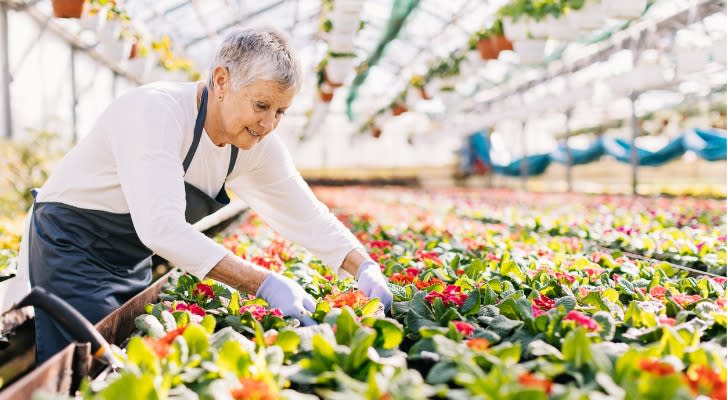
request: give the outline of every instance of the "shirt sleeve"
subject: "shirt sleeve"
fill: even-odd
[[[115,133],[111,135],[111,146],[122,191],[126,200],[136,232],[144,245],[176,266],[202,278],[228,253],[226,249],[197,230],[185,220],[185,209],[186,205],[182,161],[178,152],[184,135],[179,121],[182,110],[176,107],[162,94],[149,94],[150,98],[139,99],[139,96],[122,100],[112,116],[108,129],[114,129]]]
[[[257,159],[251,160],[252,167],[232,176],[229,182],[230,188],[257,213],[269,225],[278,233],[286,239],[303,246],[324,262],[328,267],[337,272],[341,266],[346,255],[353,249],[363,247],[350,231],[341,223],[315,195],[296,169],[288,152],[281,140],[276,134],[270,134],[259,146],[263,146]]]

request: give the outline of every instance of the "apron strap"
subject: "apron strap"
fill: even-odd
[[[233,170],[234,169],[238,154],[239,149],[236,146],[231,144],[231,156],[227,173],[226,177],[230,175],[230,174]]]
[[[202,134],[206,117],[207,92],[207,88],[204,86],[202,94],[200,108],[196,120],[194,131],[193,141],[183,162],[183,167],[185,174],[188,169],[192,161],[194,155],[199,144]]]

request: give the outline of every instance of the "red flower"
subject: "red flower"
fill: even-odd
[[[174,310],[169,310],[172,311],[189,311],[191,314],[196,315],[203,317],[207,314],[206,313],[204,309],[198,305],[196,304],[189,304],[189,305],[184,302],[178,302]]]
[[[196,296],[202,296],[209,299],[214,299],[215,295],[214,291],[212,287],[206,284],[202,283],[197,283],[194,288],[193,291],[193,295]]]
[[[552,381],[546,378],[542,379],[537,377],[529,372],[524,372],[519,376],[518,380],[520,384],[524,386],[538,388],[544,391],[545,393],[550,394],[552,387]]]
[[[555,301],[552,299],[544,295],[539,293],[539,297],[535,298],[533,298],[533,305],[538,308],[544,310],[542,311],[547,311],[555,307]]]
[[[374,240],[368,243],[368,244],[370,248],[382,248],[380,249],[389,248],[393,246],[392,242],[388,240]]]
[[[452,304],[461,307],[464,302],[467,299],[468,295],[462,292],[462,288],[460,286],[452,285],[448,285],[442,292],[434,291],[428,293],[424,298],[428,303],[432,304],[436,298],[440,298],[446,306],[447,305]]]
[[[474,332],[474,327],[470,324],[466,322],[462,321],[452,321],[453,325],[455,326],[456,330],[465,336],[471,336]]]
[[[671,364],[654,359],[648,358],[644,358],[639,361],[638,365],[639,369],[651,374],[659,376],[665,376],[670,375],[676,372],[674,368]]]
[[[716,400],[725,400],[727,396],[726,382],[723,376],[706,365],[700,364],[690,366],[686,372],[684,378],[694,394],[708,394],[711,399]]]
[[[724,285],[726,283],[727,279],[724,277],[711,277],[711,279],[720,285]]]
[[[672,296],[672,300],[679,305],[684,308],[693,303],[698,301],[702,299],[703,298],[699,295],[693,295],[677,294],[673,294]]]
[[[567,316],[562,319],[565,321],[573,321],[577,324],[585,328],[590,331],[595,331],[599,329],[599,326],[595,320],[588,316],[580,312],[575,310],[570,310]]]
[[[658,319],[658,322],[665,325],[673,326],[676,324],[676,320],[672,318],[666,317],[662,317]]]
[[[488,340],[483,338],[473,338],[465,340],[466,346],[471,349],[477,351],[484,351],[488,349],[490,344]]]

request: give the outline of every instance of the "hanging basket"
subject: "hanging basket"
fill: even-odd
[[[53,13],[56,18],[80,18],[83,12],[84,4],[84,0],[52,0]]]
[[[329,51],[335,53],[350,53],[354,52],[354,46],[353,35],[333,34],[329,36],[328,42],[329,46]]]
[[[98,38],[100,43],[104,46],[110,45],[120,40],[119,38],[121,30],[121,23],[117,20],[112,20],[106,22],[100,30],[98,34]]]
[[[353,57],[330,57],[326,66],[326,76],[327,80],[331,82],[335,85],[341,85],[353,69],[352,67]]]
[[[592,0],[586,0],[582,8],[581,9],[572,11],[566,14],[567,22],[573,27],[582,31],[592,31],[602,29],[606,21],[606,17],[604,16],[603,11],[599,2]]]
[[[605,16],[609,18],[624,19],[630,19],[639,18],[645,10],[647,4],[647,0],[602,0],[602,9]]]
[[[550,21],[545,18],[543,20],[537,21],[530,21],[528,25],[528,29],[530,36],[529,38],[536,39],[544,39],[548,38],[550,30]]]
[[[507,18],[503,18],[503,28],[505,36],[507,37],[512,41],[518,40],[527,39],[529,30],[525,17],[521,17],[518,21],[514,21],[509,17]]]
[[[546,44],[546,40],[530,39],[522,40],[514,41],[514,50],[519,56],[521,64],[535,64],[543,62],[544,58],[544,53]]]
[[[499,52],[497,48],[494,48],[493,43],[490,38],[486,38],[478,41],[476,45],[479,52],[482,60],[494,60],[498,58]]]

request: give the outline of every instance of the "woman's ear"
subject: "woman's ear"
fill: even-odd
[[[224,93],[229,92],[230,88],[230,75],[228,69],[222,66],[217,66],[213,71],[213,80],[215,87],[215,94],[218,98],[224,95]]]

